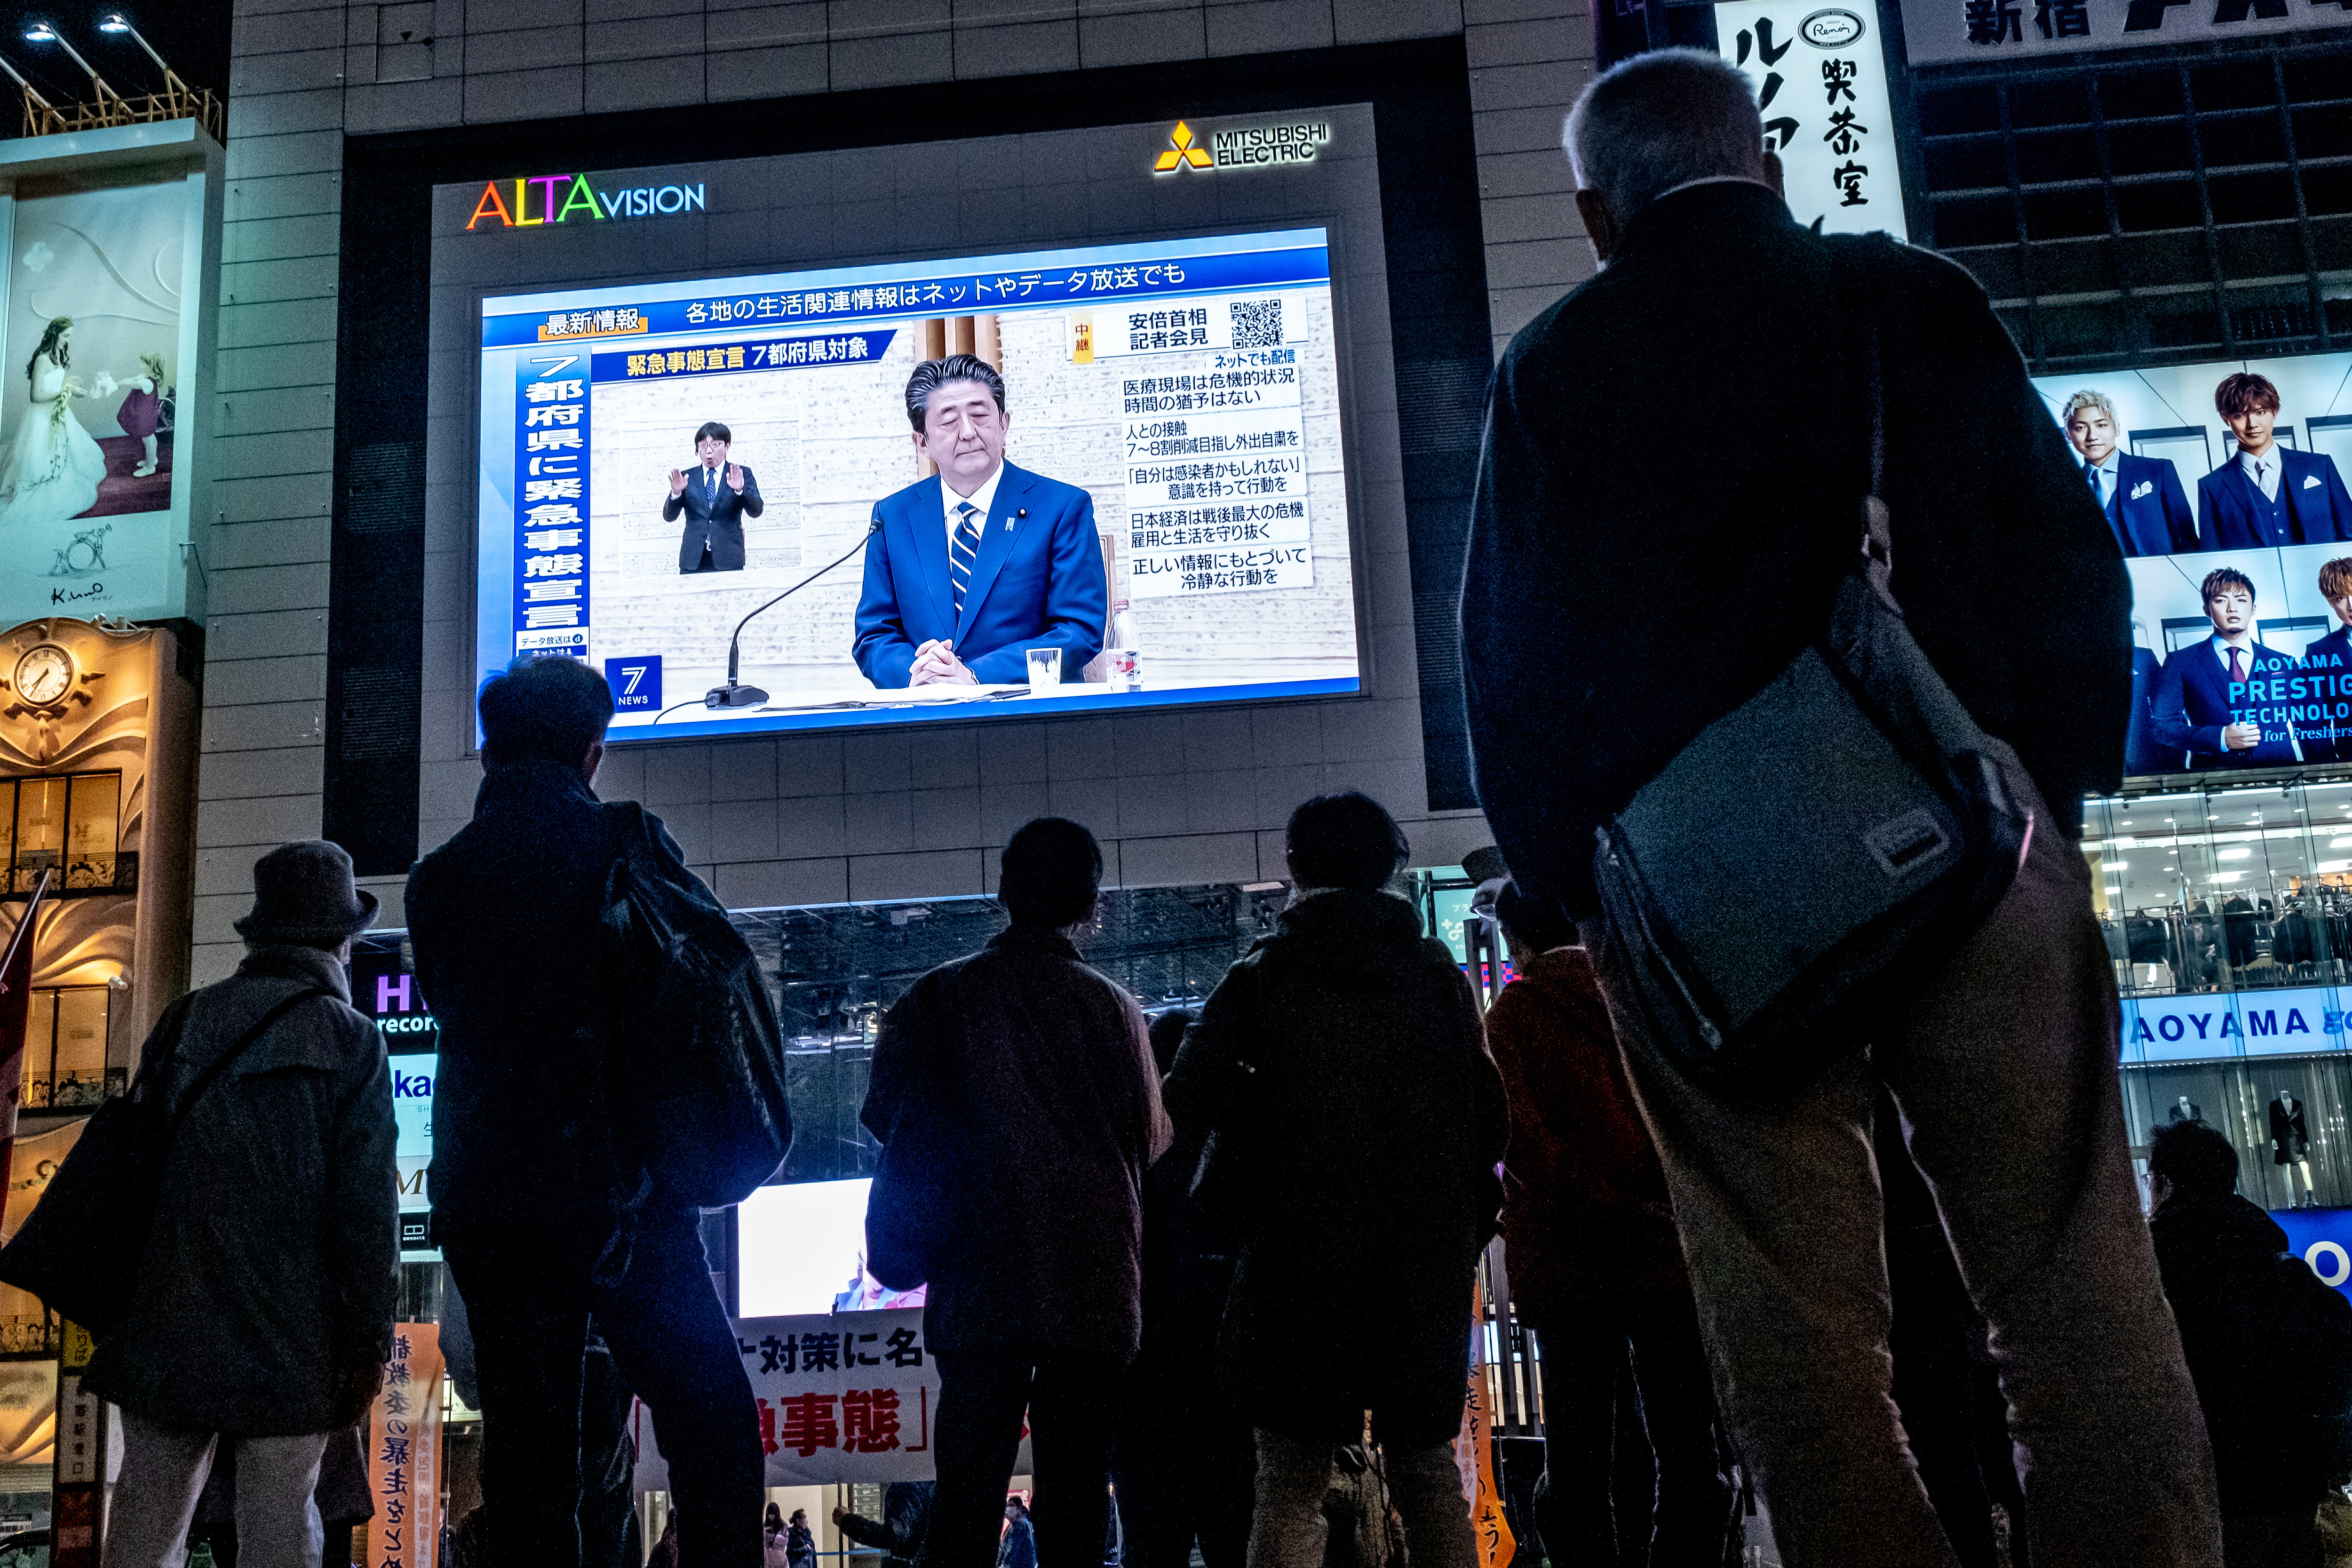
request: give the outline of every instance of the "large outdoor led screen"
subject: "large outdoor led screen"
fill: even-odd
[[[2087,488],[2095,482],[2132,577],[2134,634],[2134,707],[2125,762],[2128,774],[2242,771],[2352,762],[2352,500],[2344,477],[2352,468],[2352,353],[2035,378],[2037,386],[2067,434]]]
[[[483,298],[480,303],[476,637],[478,675],[522,654],[586,658],[614,683],[616,741],[1355,692],[1360,665],[1328,231],[1314,227]],[[914,437],[906,394],[917,363],[957,350],[978,354],[1005,383],[1003,466],[966,518]],[[749,615],[729,704],[705,705],[727,681],[730,633]]]

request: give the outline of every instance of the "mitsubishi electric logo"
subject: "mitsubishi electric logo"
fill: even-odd
[[[1171,132],[1169,148],[1158,154],[1151,170],[1156,176],[1190,169],[1206,173],[1314,162],[1318,148],[1331,142],[1331,130],[1328,122],[1296,122],[1213,131],[1204,145],[1186,121],[1179,121]]]
[[[1187,123],[1180,121],[1171,133],[1171,148],[1160,153],[1152,168],[1155,174],[1171,173],[1188,166],[1204,170],[1213,168],[1213,162],[1208,153],[1196,143],[1194,134]]]

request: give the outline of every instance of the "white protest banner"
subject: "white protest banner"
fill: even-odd
[[[924,1341],[922,1310],[893,1309],[736,1321],[737,1345],[756,1398],[768,1487],[909,1481],[933,1479],[931,1441],[940,1389],[938,1367]],[[632,1417],[638,1457],[635,1487],[640,1491],[668,1489],[667,1469],[656,1444],[652,1422],[641,1403]],[[1028,1447],[1025,1430],[1014,1474],[1027,1474]]]

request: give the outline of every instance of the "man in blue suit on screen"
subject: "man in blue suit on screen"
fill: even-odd
[[[2216,388],[2216,406],[2238,441],[2233,457],[2200,481],[2199,506],[2207,549],[2232,549],[2352,541],[2352,497],[2332,458],[2325,454],[2297,452],[2278,445],[2273,433],[2282,401],[2274,384],[2260,374],[2239,373],[2224,378]]]
[[[2255,590],[2249,577],[2226,566],[2208,574],[2201,585],[2203,606],[2213,628],[2210,637],[2179,647],[2165,661],[2152,702],[2157,743],[2169,753],[2186,752],[2191,770],[2293,765],[2306,759],[2290,713],[2305,703],[2294,689],[2305,681],[2300,660],[2268,648],[2254,638]]]
[[[949,682],[1018,685],[1028,680],[1026,649],[1058,646],[1064,679],[1074,681],[1101,649],[1108,605],[1104,561],[1088,493],[1003,461],[1009,422],[1003,381],[993,366],[969,353],[918,363],[905,391],[915,448],[935,463],[939,473],[885,498],[877,505],[855,627],[854,657],[869,681],[881,689]]]
[[[2196,522],[2174,464],[2168,459],[2146,458],[2118,451],[2119,428],[2114,405],[2104,393],[2086,389],[2071,395],[2064,407],[2063,423],[2095,497],[2100,501],[2125,556],[2156,556],[2193,552],[2199,548]]]

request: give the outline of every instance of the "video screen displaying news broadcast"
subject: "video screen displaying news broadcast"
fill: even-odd
[[[2124,551],[2134,593],[2134,705],[2124,770],[2133,775],[2291,767],[2352,761],[2352,353],[2034,378]]]
[[[477,626],[478,679],[520,654],[585,658],[611,679],[619,710],[613,742],[1358,691],[1358,637],[1328,233],[1308,229],[488,298],[481,302]],[[919,390],[926,427],[918,440],[908,400],[918,365],[958,353],[974,356],[1003,383],[1003,405],[978,376]],[[734,679],[728,669],[730,635],[745,616]]]

